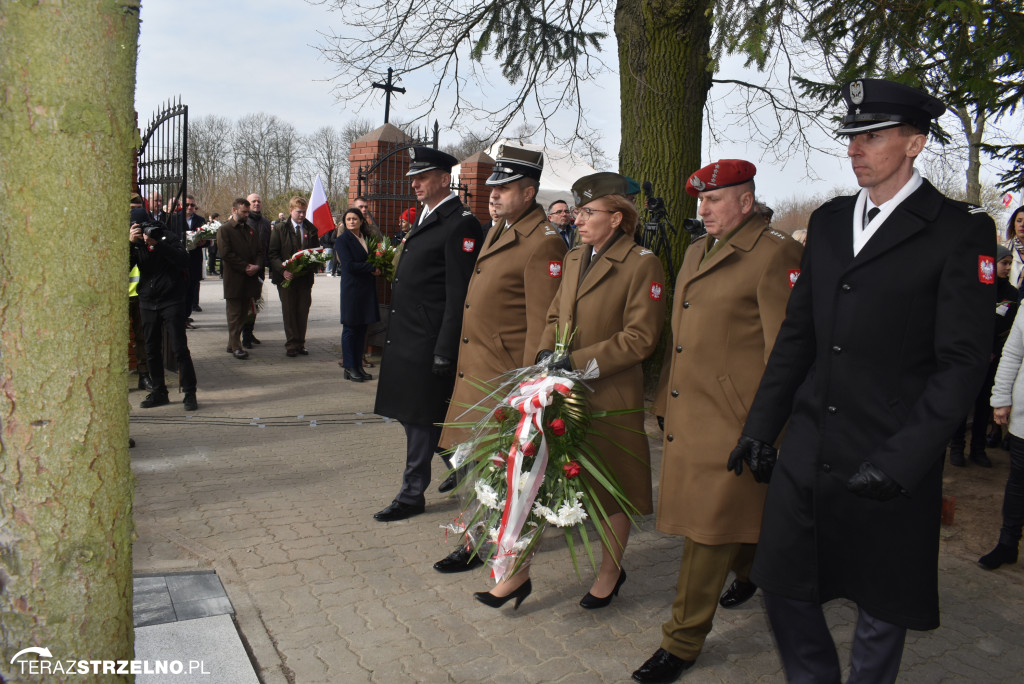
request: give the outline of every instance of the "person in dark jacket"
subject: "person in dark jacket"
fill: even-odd
[[[1009,280],[1012,264],[1012,254],[1006,246],[998,245],[996,256],[996,284],[997,292],[995,310],[993,348],[986,378],[974,402],[969,455],[969,460],[980,467],[992,468],[992,463],[985,450],[987,439],[986,431],[992,418],[990,399],[1000,355],[1014,320],[1018,306],[1018,292]],[[963,467],[967,465],[965,457],[967,418],[965,417],[951,438],[949,449],[949,462],[951,466]],[[1002,440],[1001,427],[997,424],[992,427],[999,434],[995,440],[997,446]]]
[[[946,442],[980,389],[992,350],[992,307],[995,300],[995,225],[982,209],[946,198],[914,170],[915,159],[924,149],[932,121],[946,110],[942,102],[918,89],[885,80],[861,79],[842,86],[848,110],[838,134],[849,136],[847,153],[861,190],[857,195],[832,199],[811,215],[803,258],[783,323],[729,465],[744,463],[760,478],[771,478],[751,578],[764,592],[766,608],[787,678],[791,681],[839,682],[840,662],[820,604],[839,597],[855,601],[859,612],[851,649],[849,682],[892,683],[898,675],[907,629],[930,630],[939,626],[938,568],[942,475]],[[773,446],[786,427],[776,462]]]
[[[377,521],[401,520],[424,512],[425,505],[424,491],[429,484],[431,462],[442,432],[438,424],[444,420],[455,379],[454,368],[460,345],[459,337],[468,282],[483,238],[479,222],[449,189],[455,157],[431,148],[417,147],[411,149],[412,164],[408,173],[418,200],[424,203],[416,224],[406,236],[393,283],[392,298],[374,412],[401,421],[407,436],[406,466],[402,487],[392,503],[374,515]]]
[[[269,251],[272,281],[278,288],[286,337],[285,347],[287,357],[305,356],[309,353],[305,345],[312,290],[317,268],[308,268],[304,273],[293,273],[284,268],[283,264],[299,251],[318,248],[319,242],[316,227],[305,218],[308,203],[303,197],[293,196],[289,204],[289,220],[279,223],[272,230]],[[286,280],[291,284],[284,288]]]
[[[188,284],[188,255],[184,246],[173,231],[154,221],[144,228],[137,223],[132,224],[129,235],[131,265],[138,265],[140,274],[137,290],[145,341],[148,370],[153,389],[140,405],[143,409],[170,403],[165,381],[162,350],[162,331],[166,328],[177,361],[184,398],[184,407],[188,412],[197,410],[196,388],[197,380],[185,333],[185,295]]]
[[[369,325],[380,320],[375,276],[380,275],[380,270],[368,261],[368,249],[366,239],[370,236],[367,222],[360,211],[353,207],[345,212],[342,224],[337,229],[339,233],[334,244],[334,251],[340,276],[340,321],[343,326],[341,339],[342,353],[342,363],[346,379],[356,382],[371,380],[372,376],[363,369],[362,356]]]
[[[193,329],[191,322],[191,315],[193,311],[202,311],[198,305],[200,285],[203,275],[203,259],[202,248],[207,245],[209,241],[203,241],[193,249],[188,251],[189,262],[187,271],[189,280],[185,296],[185,306],[186,328]],[[194,195],[186,195],[184,211],[175,214],[169,226],[187,250],[187,232],[197,230],[207,222],[201,215],[196,214],[197,204]]]

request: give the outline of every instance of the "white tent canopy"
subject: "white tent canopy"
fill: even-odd
[[[496,159],[499,146],[506,144],[524,149],[543,152],[544,166],[540,181],[540,188],[537,199],[546,211],[550,203],[559,199],[566,201],[571,207],[572,203],[571,185],[581,177],[598,172],[594,168],[587,164],[581,156],[566,150],[555,149],[530,143],[510,142],[506,139],[500,139],[485,151],[491,158]],[[458,181],[461,166],[455,166],[452,171],[453,183]]]

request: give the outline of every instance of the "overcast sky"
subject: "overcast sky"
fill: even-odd
[[[334,67],[323,59],[316,46],[324,43],[317,29],[344,29],[340,15],[300,0],[143,0],[136,99],[140,129],[144,131],[151,116],[169,99],[178,97],[189,106],[190,119],[214,113],[235,120],[246,113],[267,112],[291,123],[303,134],[325,125],[340,127],[356,117],[383,124],[384,102],[380,90],[362,103],[345,107],[334,100],[328,80],[334,75]],[[784,164],[765,156],[760,144],[749,142],[752,134],[744,124],[734,122],[715,138],[705,131],[702,164],[722,158],[745,158],[758,165],[758,192],[769,204],[792,197],[831,194],[835,189],[856,187],[846,159],[816,152],[808,160],[799,154]],[[610,70],[585,87],[582,98],[591,127],[599,131],[610,169],[614,170],[620,139],[618,91],[615,48],[610,39],[602,54]],[[392,101],[392,118],[408,122],[424,110],[411,110],[432,84],[413,82],[411,77],[400,84],[410,91]],[[497,72],[491,79],[493,90],[478,97],[495,97],[512,90]],[[458,141],[459,134],[446,130],[446,110],[430,114],[440,122],[442,140]],[[724,121],[744,108],[715,104],[713,114]],[[823,137],[819,142],[823,149],[844,150],[841,142]],[[755,74],[732,73],[733,76],[756,78]],[[740,71],[738,64],[724,70]],[[717,87],[711,96],[723,94]]]

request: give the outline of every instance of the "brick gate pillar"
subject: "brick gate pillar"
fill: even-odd
[[[466,204],[482,225],[490,221],[488,205],[490,189],[485,182],[492,172],[496,161],[484,152],[480,151],[462,161],[459,182],[468,187],[468,196]]]
[[[398,153],[392,157],[375,172],[372,182],[373,187],[363,187],[362,192],[367,198],[370,211],[376,223],[385,235],[390,236],[396,232],[401,211],[405,208],[392,202],[386,202],[374,197],[374,195],[404,193],[411,192],[409,181],[405,177],[409,164],[408,153]],[[359,196],[358,170],[361,166],[366,169],[379,159],[413,139],[394,125],[385,124],[352,142],[349,157],[350,162],[349,205]]]

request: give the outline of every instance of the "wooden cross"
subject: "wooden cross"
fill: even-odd
[[[393,69],[389,67],[387,74],[387,79],[386,83],[372,83],[372,87],[382,89],[386,92],[385,109],[385,124],[389,123],[390,105],[391,93],[394,92],[405,94],[406,89],[395,86],[392,81]]]

